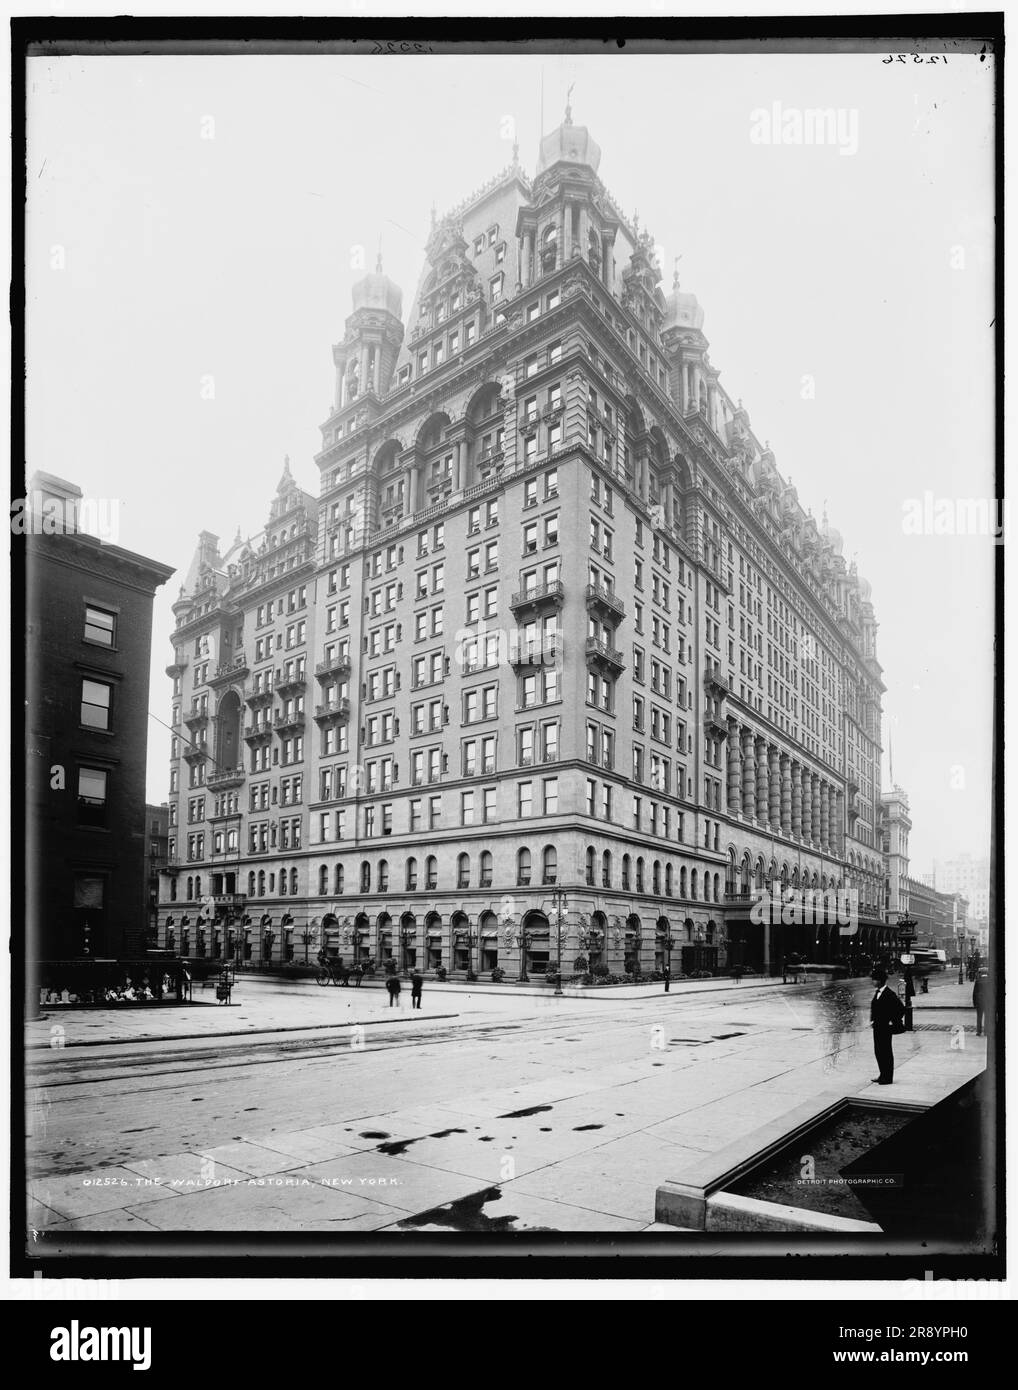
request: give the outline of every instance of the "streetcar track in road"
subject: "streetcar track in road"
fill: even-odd
[[[549,1032],[562,1032],[565,1019],[535,1016],[502,1024],[487,1019],[455,1029],[449,1027],[409,1037],[401,1031],[387,1039],[381,1034],[369,1045],[353,1048],[351,1033],[323,1047],[321,1037],[279,1038],[263,1041],[250,1040],[249,1049],[259,1049],[260,1056],[239,1055],[243,1043],[233,1043],[227,1052],[210,1047],[180,1052],[166,1050],[123,1058],[47,1057],[47,1066],[80,1069],[73,1076],[43,1078],[40,1063],[27,1068],[28,1083],[40,1091],[79,1086],[85,1087],[132,1079],[143,1069],[146,1079],[171,1076],[179,1080],[185,1076],[195,1082],[204,1073],[246,1066],[302,1060],[311,1062],[426,1046],[443,1046],[451,1042],[492,1041],[491,1035],[513,1035],[513,1042],[526,1041]],[[597,1032],[614,1025],[642,1032],[651,1020],[635,1019],[629,1011],[588,1020]],[[170,1089],[166,1086],[133,1087],[137,1095]],[[335,1024],[337,1030],[358,1028],[358,1024]],[[771,1026],[765,1019],[753,1027],[767,1029]],[[165,1069],[147,1070],[152,1067],[165,1063]],[[708,1002],[700,998],[698,1004],[701,1008]],[[275,1056],[264,1055],[273,1048]]]

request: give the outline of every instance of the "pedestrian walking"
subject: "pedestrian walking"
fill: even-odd
[[[386,985],[389,995],[390,1003],[390,1007],[398,1003],[401,987],[399,978],[392,974],[387,980]]]
[[[411,1002],[413,1008],[420,1009],[424,980],[419,970],[415,969],[411,975]]]
[[[842,1035],[847,1032],[851,1035],[854,1031],[855,1021],[855,1000],[853,992],[846,982],[846,971],[844,967],[837,967],[826,985],[821,991],[817,999],[818,1023],[822,1031],[824,1046],[824,1071],[829,1072],[837,1068],[842,1047]]]
[[[989,991],[988,971],[982,968],[974,982],[972,1000],[976,1018],[976,1036],[983,1036],[984,1030]]]
[[[355,986],[360,987],[364,974],[364,967],[362,963],[358,963],[353,970],[354,980]]]
[[[893,1084],[894,1063],[893,1050],[893,1035],[904,1031],[904,1006],[894,991],[887,985],[887,971],[879,966],[873,969],[873,981],[877,989],[870,1004],[870,1023],[873,1030],[874,1051],[880,1075],[872,1080],[881,1085]]]
[[[671,976],[670,971],[670,966],[665,965],[663,969],[664,985],[664,992],[670,992],[670,980]]]

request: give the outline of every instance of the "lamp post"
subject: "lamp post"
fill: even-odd
[[[407,959],[408,945],[411,937],[415,929],[401,923],[400,928],[401,962],[401,972],[405,979],[408,975]]]
[[[964,954],[965,936],[963,930],[958,930],[957,937],[959,959],[958,970],[958,984],[964,984]]]
[[[665,938],[664,943],[666,950],[666,958],[664,988],[664,992],[670,992],[671,966],[671,956],[675,943],[669,927],[668,935]]]
[[[898,915],[896,929],[898,943],[902,949],[899,958],[904,968],[905,1002],[905,1031],[913,1031],[912,999],[915,992],[912,973],[913,957],[910,950],[912,943],[916,938],[917,919],[911,917],[905,912]]]
[[[477,943],[477,938],[468,925],[464,932],[461,933],[461,942],[465,941],[468,953],[467,974],[468,976],[473,973],[472,957],[473,948]]]

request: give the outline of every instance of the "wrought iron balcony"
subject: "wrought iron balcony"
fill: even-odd
[[[301,710],[293,710],[288,712],[281,710],[277,710],[274,717],[273,726],[276,732],[283,732],[293,729],[300,729],[304,727],[306,719],[305,712]]]
[[[337,656],[323,661],[317,664],[315,670],[316,678],[322,681],[333,678],[340,678],[348,676],[351,670],[350,658]]]
[[[185,747],[183,751],[183,757],[189,763],[195,763],[200,762],[210,756],[207,744],[191,744]]]
[[[206,727],[209,721],[209,715],[206,709],[201,711],[191,711],[183,716],[183,723],[192,731]]]
[[[606,670],[610,670],[618,676],[625,668],[622,652],[595,638],[589,636],[586,640],[586,656],[588,661]]]
[[[284,695],[302,691],[306,688],[306,679],[301,669],[301,673],[288,676],[281,672],[277,673],[277,681],[274,688],[276,694]]]
[[[320,724],[338,723],[348,720],[350,716],[350,701],[346,697],[337,701],[316,706],[314,716],[315,721]]]
[[[236,653],[231,660],[220,664],[214,676],[210,677],[208,683],[213,686],[244,678],[249,674],[249,666],[246,656],[243,652]]]
[[[564,602],[565,593],[563,581],[558,580],[545,584],[532,587],[514,594],[509,607],[514,613],[531,610],[536,611],[549,606],[560,607]]]
[[[245,781],[246,774],[243,767],[237,767],[226,769],[221,769],[206,779],[206,786],[211,790],[219,790],[241,785]]]
[[[272,724],[268,723],[249,725],[245,727],[243,735],[244,739],[249,743],[253,744],[265,741],[271,739],[273,728]]]
[[[274,696],[274,690],[270,688],[251,691],[246,697],[246,704],[252,709],[257,709],[272,703]]]
[[[546,665],[554,665],[561,656],[560,638],[555,634],[530,642],[520,642],[513,644],[509,663],[516,669]]]
[[[707,668],[704,673],[704,682],[707,687],[716,691],[721,695],[726,696],[730,693],[730,685],[728,679],[718,670]]]
[[[616,621],[625,616],[625,607],[622,601],[616,597],[614,593],[599,584],[588,584],[586,588],[586,600],[588,608]]]

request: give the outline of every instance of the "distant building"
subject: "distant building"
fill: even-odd
[[[909,912],[909,835],[912,827],[907,794],[896,784],[891,790],[882,794],[880,800],[880,829],[885,871],[885,906],[889,921],[893,926],[898,914]]]
[[[146,833],[145,838],[146,884],[146,924],[148,936],[152,946],[157,945],[158,903],[160,876],[167,869],[169,810],[167,802],[159,805],[146,805],[145,812]]]
[[[890,946],[879,832],[882,680],[871,587],[845,557],[841,535],[809,512],[711,361],[697,297],[662,282],[652,237],[622,214],[598,175],[602,151],[569,114],[543,139],[532,180],[517,161],[433,226],[414,302],[404,324],[402,291],[378,268],[354,284],[352,311],[332,352],[333,397],[311,492],[284,469],[262,533],[224,547],[205,530],[174,609],[169,862],[160,900],[160,942],[186,954],[278,963],[323,947],[352,958],[399,959],[428,968],[545,972],[561,945],[566,970],[581,956],[614,972],[661,965],[672,950],[676,971],[740,961],[774,971],[793,950],[823,961],[839,948],[834,925],[752,921],[751,896],[769,886],[798,890],[858,889],[861,950],[876,953]]]
[[[76,509],[83,494],[75,485],[41,472],[32,479],[33,513],[26,528],[27,657],[26,948],[28,960],[132,955],[144,949],[147,906],[145,785],[152,608],[155,590],[171,576],[173,569],[78,531]]]
[[[908,893],[909,913],[916,921],[916,947],[942,949],[951,958],[957,951],[958,914],[959,906],[954,895],[939,892],[920,879],[909,879],[907,887]]]

